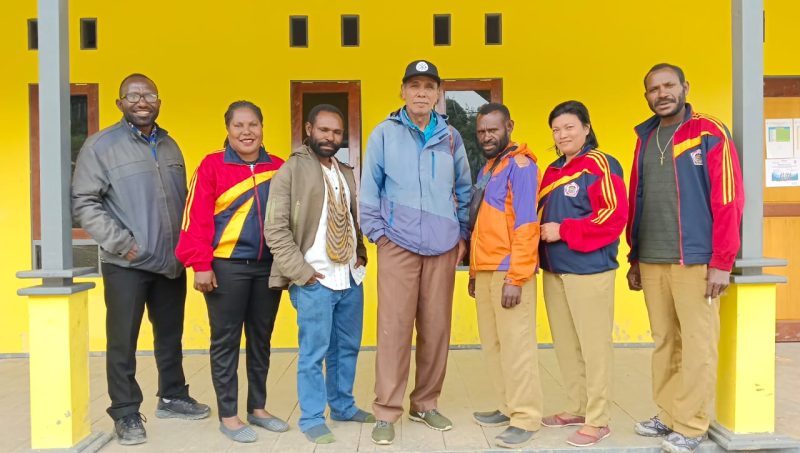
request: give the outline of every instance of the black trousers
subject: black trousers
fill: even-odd
[[[153,328],[155,358],[158,371],[158,396],[166,398],[177,398],[189,396],[182,365],[182,339],[186,290],[186,273],[173,280],[162,275],[140,270],[120,267],[109,263],[101,263],[105,291],[107,352],[106,365],[108,388],[111,404],[106,412],[115,420],[138,411],[143,398],[141,389],[135,379],[136,365],[135,353],[145,305]]]
[[[216,392],[219,417],[232,417],[238,414],[238,367],[242,330],[243,325],[246,338],[246,364],[248,383],[247,412],[251,413],[255,409],[264,409],[266,404],[266,382],[270,360],[271,337],[282,291],[269,289],[268,280],[270,269],[269,263],[215,259],[212,264],[218,284],[216,289],[205,295],[208,311],[211,334],[210,345],[210,359],[213,384]]]

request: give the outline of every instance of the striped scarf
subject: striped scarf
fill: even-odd
[[[348,208],[345,187],[345,183],[338,168],[338,164],[335,159],[331,159],[332,163],[332,167],[339,180],[339,193],[337,197],[332,184],[327,176],[323,174],[328,199],[327,210],[326,250],[329,257],[334,263],[349,263],[354,253],[354,242],[352,232],[351,216]]]

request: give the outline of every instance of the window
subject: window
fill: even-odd
[[[28,50],[38,50],[38,19],[28,19],[27,25],[28,41]]]
[[[359,28],[359,16],[355,15],[343,15],[341,19],[341,24],[342,46],[347,47],[356,47],[360,45]]]
[[[434,15],[434,45],[444,45],[449,46],[451,43],[451,28],[450,15]]]
[[[497,45],[502,44],[502,18],[501,14],[486,14],[485,21],[485,44],[490,45]]]
[[[76,158],[85,139],[91,134],[99,131],[99,118],[98,109],[99,89],[97,84],[70,84],[71,150],[71,172],[74,171]],[[39,86],[34,84],[29,86],[31,174],[32,255],[33,259],[32,269],[41,269],[41,230],[40,179],[39,130]],[[98,247],[88,234],[73,221],[72,229],[73,247],[73,259],[74,267],[94,267],[99,269]]]
[[[80,48],[83,50],[97,50],[97,18],[82,18],[80,21]]]
[[[308,47],[308,16],[290,16],[290,47]]]

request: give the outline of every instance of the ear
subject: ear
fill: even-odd
[[[122,99],[117,99],[115,102],[118,109],[122,112],[124,112],[123,109],[123,103]]]
[[[689,92],[690,86],[688,81],[685,81],[683,85],[685,91],[685,95],[689,96],[688,95]]]
[[[513,130],[514,126],[515,125],[514,120],[510,119],[506,121],[506,127],[508,131],[508,135],[510,136]]]
[[[306,122],[305,125],[305,131],[307,136],[310,137],[311,135],[312,125],[310,122]]]

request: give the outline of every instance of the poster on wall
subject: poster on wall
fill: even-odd
[[[793,118],[794,134],[793,138],[794,142],[794,158],[800,158],[800,118]]]
[[[793,119],[767,119],[765,122],[765,128],[767,155],[767,159],[783,159],[795,157],[795,149],[793,137],[794,133],[794,123]]]
[[[766,159],[766,172],[765,178],[767,187],[793,187],[800,186],[800,159],[791,158],[789,159]]]

